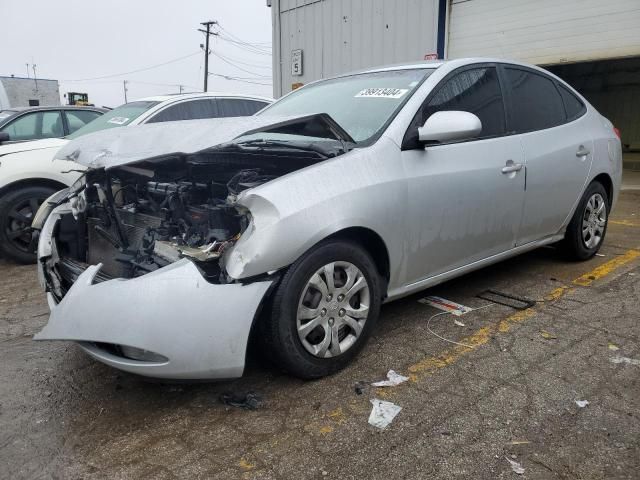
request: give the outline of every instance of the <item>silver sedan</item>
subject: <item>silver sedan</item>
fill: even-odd
[[[35,217],[34,226],[39,232],[39,275],[52,307],[49,321],[36,340],[73,340],[97,360],[130,372],[163,378],[230,378],[242,375],[249,335],[254,332],[275,364],[301,378],[316,378],[333,373],[348,364],[363,347],[378,317],[381,304],[544,245],[557,244],[572,258],[584,261],[596,253],[604,241],[608,216],[616,200],[621,180],[621,148],[618,131],[569,85],[541,68],[491,59],[468,59],[380,68],[319,81],[292,92],[253,117],[177,122],[107,131],[81,137],[60,150],[58,157],[76,161],[90,168],[80,182],[48,199]]]

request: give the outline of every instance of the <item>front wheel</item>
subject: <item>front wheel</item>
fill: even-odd
[[[35,186],[28,186],[7,193],[0,200],[0,252],[6,257],[20,263],[36,263],[36,246],[32,241],[31,223],[39,207],[49,196],[57,190],[47,187]]]
[[[563,245],[565,251],[570,258],[577,260],[585,260],[594,256],[600,248],[604,240],[608,224],[609,202],[607,192],[601,183],[593,182],[587,188],[581,199],[567,228]]]
[[[284,276],[273,297],[271,314],[264,332],[265,352],[282,368],[293,375],[306,379],[319,378],[333,373],[345,367],[357,354],[364,345],[373,328],[379,314],[381,302],[380,279],[375,265],[369,254],[356,244],[343,241],[328,241],[307,253],[292,265]]]

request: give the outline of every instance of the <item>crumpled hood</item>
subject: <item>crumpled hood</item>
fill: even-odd
[[[55,159],[71,160],[91,168],[109,168],[171,154],[189,154],[230,141],[246,132],[294,120],[303,116],[288,117],[261,115],[246,117],[236,117],[156,123],[144,125],[109,129],[85,135],[68,143],[56,153]]]

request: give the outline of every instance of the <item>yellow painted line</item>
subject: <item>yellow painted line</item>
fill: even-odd
[[[640,227],[640,223],[633,222],[628,220],[609,220],[608,224],[610,224],[635,227]]]
[[[583,286],[589,286],[595,281],[600,279],[608,275],[618,268],[632,261],[640,256],[640,250],[632,249],[617,257],[603,264],[591,271],[579,277],[572,282],[576,285]]]
[[[415,382],[423,375],[432,373],[439,369],[443,368],[456,362],[464,355],[470,352],[480,346],[487,344],[496,332],[505,333],[511,330],[512,327],[524,321],[534,315],[535,311],[532,307],[517,312],[498,322],[481,328],[458,342],[471,346],[471,348],[459,345],[449,349],[436,356],[427,357],[408,367],[410,374],[410,379]]]

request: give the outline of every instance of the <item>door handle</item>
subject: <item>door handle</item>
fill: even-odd
[[[505,168],[504,166],[501,170],[503,174],[507,174],[520,171],[522,169],[523,165],[520,163],[514,163],[513,160],[508,160],[506,163]]]
[[[577,157],[584,157],[586,156],[591,152],[582,145],[581,144],[576,154]]]

